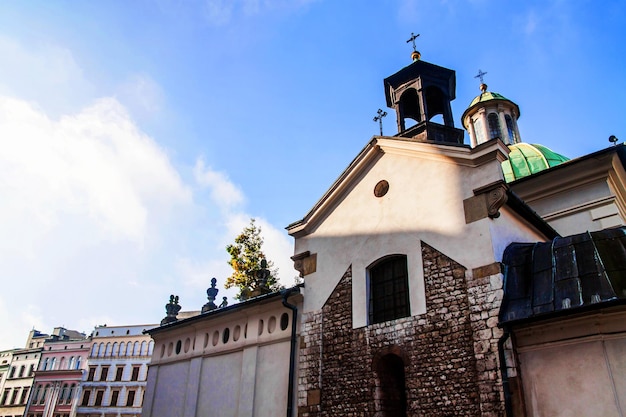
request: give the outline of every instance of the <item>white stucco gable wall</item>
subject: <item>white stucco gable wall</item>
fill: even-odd
[[[317,255],[316,271],[305,277],[304,312],[320,310],[347,269],[352,265],[353,327],[367,326],[367,267],[382,257],[393,254],[406,254],[408,262],[411,315],[425,313],[424,286],[421,247],[422,241],[434,247],[469,269],[489,264],[497,260],[491,233],[492,222],[510,222],[511,215],[495,220],[486,218],[466,225],[463,200],[473,196],[473,190],[501,179],[498,142],[491,145],[493,149],[471,150],[469,148],[378,138],[373,143],[369,160],[353,172],[344,173],[345,181],[351,183],[337,188],[336,195],[327,196],[328,199],[336,198],[332,205],[328,203],[326,212],[307,233],[296,233],[295,253],[309,252]],[[389,190],[383,197],[376,197],[373,190],[381,179],[389,182]],[[492,152],[492,157],[483,157],[488,152]]]

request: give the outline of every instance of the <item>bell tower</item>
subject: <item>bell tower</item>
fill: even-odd
[[[413,63],[394,74],[384,80],[386,102],[387,106],[395,110],[397,118],[398,136],[420,140],[427,140],[463,144],[463,131],[454,127],[453,117],[450,103],[455,97],[456,80],[455,71],[432,64],[420,60],[421,55],[415,48],[414,40],[418,36],[412,35],[408,42],[413,41],[414,50],[412,54]],[[431,118],[441,114],[443,120],[443,124],[431,122]],[[413,120],[416,124],[407,129],[407,119]]]

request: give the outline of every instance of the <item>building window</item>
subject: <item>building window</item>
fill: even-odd
[[[20,404],[26,404],[28,398],[29,388],[30,387],[24,387],[22,391],[21,397],[20,400]]]
[[[77,370],[81,368],[81,365],[82,357],[78,356],[76,360],[76,364],[75,369]]]
[[[20,369],[18,377],[20,378],[24,376],[25,369],[25,365],[22,365],[20,368]]]
[[[508,144],[513,144],[518,143],[518,140],[516,132],[513,123],[512,119],[510,115],[505,115],[505,120],[507,127],[508,134],[511,142],[511,143]]]
[[[40,404],[44,404],[46,400],[46,396],[47,397],[50,390],[50,385],[46,385],[43,390],[42,393],[39,403]]]
[[[119,351],[119,356],[124,356],[125,354],[125,342],[121,342],[120,344]]]
[[[6,405],[6,402],[10,392],[10,389],[8,388],[6,389],[5,389],[0,402],[0,405]]]
[[[58,400],[59,404],[64,404],[67,393],[68,385],[66,384],[65,383],[62,387]]]
[[[87,381],[93,381],[94,379],[96,368],[97,367],[90,367],[89,370],[87,378]]]
[[[501,136],[502,138],[500,125],[498,115],[495,113],[490,113],[488,116],[488,122],[490,139],[501,138]]]
[[[115,381],[121,381],[122,379],[124,367],[122,366],[117,366],[116,369]]]
[[[89,404],[91,392],[90,390],[85,390],[83,394],[81,405],[82,406],[88,406]]]
[[[102,390],[98,390],[96,393],[96,397],[95,399],[94,406],[101,406],[104,393],[104,391]]]
[[[32,364],[30,365],[29,376],[35,375],[34,374],[34,364]]]
[[[9,378],[13,378],[15,374],[15,367],[11,367],[10,374],[9,373]]]
[[[134,404],[135,395],[135,391],[133,390],[129,390],[128,392],[126,404],[127,407],[132,407]]]
[[[101,370],[100,381],[106,381],[108,376],[109,366],[102,366]]]
[[[133,366],[131,378],[131,381],[136,381],[138,380],[139,370],[140,370],[139,366]]]
[[[34,394],[33,397],[33,404],[37,404],[37,402],[41,389],[41,385],[38,384],[35,388]]]
[[[386,321],[409,316],[410,312],[408,284],[407,259],[405,255],[395,255],[382,259],[369,268],[370,292],[369,314],[370,324],[379,323]]]
[[[476,137],[477,144],[480,144],[485,142],[486,141],[484,137],[483,128],[483,122],[481,118],[480,117],[473,121],[474,125],[474,130]]]
[[[19,392],[17,388],[16,387],[13,391],[11,399],[10,405],[15,405],[17,401],[18,394]]]
[[[72,384],[69,389],[68,394],[66,400],[66,404],[70,404],[72,402],[75,390],[76,385],[74,384]]]
[[[118,390],[113,390],[111,394],[110,405],[108,406],[115,407],[118,405],[118,400],[120,391]]]

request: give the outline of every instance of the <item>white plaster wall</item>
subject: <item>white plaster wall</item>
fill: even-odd
[[[254,395],[254,417],[277,417],[284,416],[286,411],[288,386],[287,382],[289,373],[288,362],[284,358],[289,358],[290,352],[290,344],[286,343],[278,343],[259,347],[256,365],[256,389]]]
[[[606,341],[606,350],[602,340],[594,340],[581,343],[561,345],[528,351],[520,353],[520,359],[526,406],[529,417],[571,417],[575,416],[586,417],[590,416],[617,417],[622,415],[618,408],[618,401],[626,405],[624,375],[626,342],[622,339]],[[613,391],[616,386],[617,392]]]
[[[425,313],[422,263],[420,241],[424,241],[468,268],[474,268],[494,262],[497,258],[494,254],[490,226],[492,222],[510,222],[510,216],[494,220],[486,219],[466,224],[462,199],[473,196],[473,190],[502,178],[500,164],[495,159],[478,168],[463,166],[442,155],[409,155],[393,152],[385,153],[373,164],[341,199],[331,212],[311,234],[296,239],[295,254],[307,251],[317,254],[317,268],[315,273],[306,276],[305,312],[314,311],[321,308],[348,267],[352,264],[353,280],[353,325],[358,328],[367,324],[367,293],[366,268],[377,259],[390,254],[406,254],[408,259],[411,315]],[[381,198],[376,198],[373,193],[375,185],[382,179],[389,181],[389,192]],[[509,229],[519,226],[518,222]]]
[[[168,330],[154,334],[155,347],[148,377],[143,413],[143,417],[245,417],[282,416],[286,412],[291,329],[291,311],[282,305],[282,298],[276,297],[271,301],[234,310],[218,315],[182,322]],[[301,308],[301,295],[291,296],[289,302]],[[281,318],[284,313],[289,320],[286,327],[281,329]],[[180,341],[181,349],[176,354],[176,346]],[[223,337],[228,332],[229,338]]]
[[[533,243],[547,240],[544,236],[534,230],[526,221],[522,219],[516,214],[508,209],[504,207],[500,211],[500,217],[495,221],[484,219],[480,221],[488,222],[492,238],[493,252],[495,261],[501,262],[504,251],[509,244],[514,243]]]
[[[241,381],[243,352],[239,351],[224,355],[206,358],[202,362],[202,369],[199,384],[199,389],[202,394],[198,396],[198,400],[196,416],[201,417],[207,417],[211,416],[220,417],[233,417],[238,416],[239,394]]]
[[[160,366],[159,365],[156,377],[159,382],[154,388],[154,397],[151,402],[151,417],[172,417],[181,416],[184,409],[184,402],[186,394],[189,368],[189,362],[179,362]]]

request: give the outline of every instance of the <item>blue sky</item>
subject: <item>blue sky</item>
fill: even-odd
[[[464,109],[479,92],[475,74],[482,68],[488,86],[521,106],[520,131],[524,142],[540,143],[572,158],[607,147],[609,134],[626,139],[626,4],[623,0],[587,1],[402,0],[390,1],[271,0],[135,1],[6,1],[0,4],[0,151],[0,269],[3,278],[0,299],[0,349],[22,345],[31,327],[47,332],[60,325],[89,332],[95,325],[158,323],[170,293],[179,294],[184,311],[201,309],[212,276],[221,285],[230,273],[224,248],[253,216],[263,228],[268,256],[279,266],[282,283],[290,285],[296,273],[291,268],[292,242],[283,227],[302,218],[379,128],[371,119],[384,104],[383,79],[410,63],[410,32],[420,33],[417,43],[423,60],[456,70],[457,90],[453,108],[457,128]],[[386,134],[395,134],[395,116],[391,110],[383,123]]]

